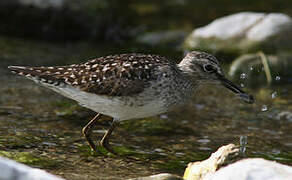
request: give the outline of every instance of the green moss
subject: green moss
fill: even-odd
[[[183,135],[192,133],[192,129],[181,125],[182,124],[170,123],[168,121],[159,119],[154,117],[155,118],[149,118],[141,120],[134,120],[123,122],[122,127],[123,128],[135,133],[150,136],[159,136],[157,135],[164,136],[168,136],[171,134],[179,135]]]
[[[16,152],[0,151],[0,156],[6,157],[7,158],[12,159],[18,162],[23,163],[27,165],[40,168],[51,169],[56,168],[59,164],[60,163],[54,160],[43,157],[39,157],[32,154],[28,152]]]
[[[169,160],[171,161],[166,161],[162,163],[159,163],[154,166],[156,166],[160,169],[162,169],[167,172],[169,173],[182,174],[183,174],[184,170],[187,166],[187,162],[179,160]]]
[[[118,156],[129,158],[133,158],[137,160],[155,159],[161,157],[161,156],[156,154],[142,153],[138,152],[135,150],[130,149],[124,146],[112,146],[113,150],[118,154]],[[97,146],[97,152],[92,151],[88,145],[82,145],[80,144],[78,148],[80,153],[87,158],[102,156],[102,157],[106,156],[115,158],[117,156],[109,152],[104,148],[101,146]]]
[[[119,147],[115,146],[117,147],[113,147],[115,152],[119,155],[123,157],[131,158],[135,158],[133,159],[144,161],[148,159],[152,159],[153,161],[153,159],[162,158],[162,156],[156,153],[142,153],[135,150],[130,149],[124,146],[117,146]]]
[[[57,101],[52,103],[52,104],[55,108],[55,111],[53,111],[57,114],[55,115],[62,116],[71,115],[79,108],[78,104],[75,103],[75,102],[67,100],[64,99],[64,100]]]
[[[97,152],[91,150],[90,146],[86,144],[79,144],[78,147],[79,151],[81,154],[82,155],[86,157],[90,157],[107,156],[114,156],[110,153],[105,149],[99,145],[96,146],[97,150]],[[113,147],[114,149],[118,154],[122,152],[118,151],[117,150],[115,147]]]
[[[7,136],[0,136],[0,144],[5,144],[5,147],[13,148],[20,147],[24,147],[33,146],[38,143],[42,141],[41,140],[40,138],[35,136],[29,135],[26,133],[22,133],[18,132],[15,136],[5,135]]]

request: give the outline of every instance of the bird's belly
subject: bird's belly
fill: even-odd
[[[126,103],[123,99],[125,98],[115,97],[108,97],[104,96],[92,95],[92,99],[87,97],[82,99],[83,100],[78,101],[81,105],[97,112],[113,117],[119,120],[119,121],[132,119],[148,117],[160,114],[166,111],[166,110],[163,103],[155,100],[147,102],[142,102],[138,103],[139,99],[135,98],[127,97],[127,101]],[[83,101],[87,101],[84,104]]]
[[[96,112],[110,116],[120,121],[125,120],[137,118],[142,118],[152,116],[166,112],[166,108],[163,101],[158,98],[145,99],[144,97],[147,97],[147,95],[139,95],[132,97],[129,96],[125,97],[111,97],[103,95],[97,95],[92,93],[88,93],[80,90],[73,87],[68,86],[60,88],[52,86],[51,89],[63,95],[64,96],[74,100],[78,102],[79,104]]]

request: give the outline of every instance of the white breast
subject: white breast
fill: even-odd
[[[134,97],[109,97],[102,95],[96,95],[92,93],[88,93],[68,85],[62,87],[54,86],[50,86],[49,88],[59,93],[64,96],[77,101],[81,105],[90,109],[96,112],[110,116],[121,121],[131,119],[138,118],[142,118],[152,116],[163,113],[167,110],[164,105],[164,102],[158,98],[154,98],[150,99],[144,97],[150,97],[149,94],[141,94]]]

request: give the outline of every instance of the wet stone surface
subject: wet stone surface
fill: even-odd
[[[291,142],[291,133],[292,125],[290,116],[281,114],[292,111],[291,85],[276,87],[272,89],[265,88],[248,91],[255,95],[256,103],[252,105],[246,104],[237,99],[223,87],[217,86],[206,86],[200,89],[185,106],[163,115],[139,120],[132,120],[122,123],[113,134],[111,142],[115,149],[123,157],[118,157],[108,154],[101,148],[102,153],[91,153],[81,133],[81,129],[96,113],[81,107],[71,100],[67,99],[24,78],[12,74],[5,68],[9,65],[55,65],[75,63],[90,57],[112,54],[112,51],[99,52],[93,51],[99,47],[79,43],[67,45],[46,44],[12,39],[0,39],[0,47],[5,50],[0,55],[0,156],[4,156],[29,165],[47,170],[52,173],[68,179],[114,179],[131,178],[166,172],[182,175],[185,168],[190,161],[197,161],[205,159],[220,146],[231,143],[238,144],[241,136],[247,136],[246,157],[261,157],[282,163],[292,165]],[[109,126],[105,123],[96,127],[94,133],[94,139],[99,140]],[[273,92],[277,92],[277,97],[273,96]],[[261,110],[265,104],[266,110]],[[128,156],[133,157],[132,159],[126,158]]]

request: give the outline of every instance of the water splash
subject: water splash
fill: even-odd
[[[249,69],[251,70],[249,71],[253,71],[254,69],[252,65]]]
[[[244,88],[245,86],[242,82],[240,85],[241,88]]]
[[[240,79],[246,79],[247,77],[248,76],[244,73],[243,73],[241,74],[240,75]]]
[[[247,136],[240,136],[240,145],[239,152],[243,155],[245,155],[246,148],[247,142]]]
[[[278,81],[282,78],[280,76],[276,76],[275,79],[277,81]]]
[[[261,111],[264,112],[268,111],[268,109],[267,105],[263,105],[261,108]]]

